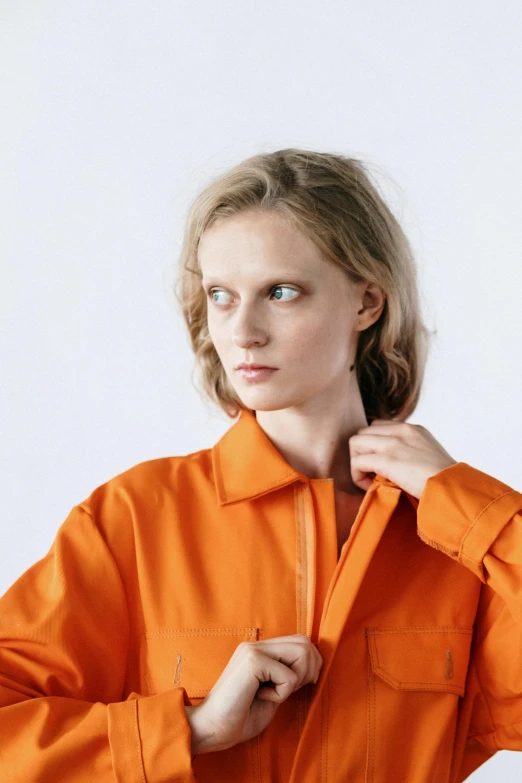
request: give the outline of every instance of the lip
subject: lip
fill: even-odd
[[[270,369],[272,370],[277,369],[269,366],[252,363],[252,364],[245,363],[241,363],[235,368],[238,370],[243,370],[250,371],[264,369]]]
[[[277,368],[269,368],[267,367],[255,369],[250,369],[239,367],[238,372],[245,380],[254,381],[258,381],[263,380],[271,376],[271,374],[277,371]]]

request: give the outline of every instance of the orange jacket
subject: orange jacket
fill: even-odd
[[[114,783],[327,783],[459,783],[499,749],[522,750],[522,493],[461,461],[430,478],[419,501],[379,474],[366,494],[338,563],[333,480],[308,478],[287,463],[246,409],[213,448],[140,463],[95,489],[63,522],[47,555],[27,570],[0,599],[0,780],[4,783]],[[261,735],[226,750],[191,757],[190,730],[184,706],[199,703],[216,682],[239,642],[305,632],[317,646],[324,660],[319,683],[303,686],[285,701]]]

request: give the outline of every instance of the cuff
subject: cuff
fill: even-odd
[[[522,494],[495,478],[463,462],[457,462],[429,478],[419,499],[417,510],[417,534],[427,544],[442,551],[468,568],[485,584],[482,562],[485,555],[503,528],[522,507]]]
[[[112,761],[115,776],[117,783],[191,783],[195,781],[192,765],[191,744],[191,731],[184,706],[190,706],[191,702],[183,687],[176,687],[156,695],[142,696],[132,692],[126,701],[108,704],[108,730]]]

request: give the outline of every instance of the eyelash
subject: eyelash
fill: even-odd
[[[282,288],[282,289],[286,288],[299,294],[299,291],[292,287],[284,285],[274,285],[270,291],[271,294],[275,289]],[[212,299],[213,292],[217,291],[221,291],[225,290],[217,287],[212,287],[214,288],[209,289],[208,294],[209,298],[213,301],[214,304],[220,306],[216,301]],[[290,301],[292,300],[287,300]]]

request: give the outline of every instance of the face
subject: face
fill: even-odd
[[[219,221],[203,233],[198,250],[198,256],[207,303],[207,319],[210,336],[230,382],[242,403],[252,410],[273,410],[291,407],[325,406],[337,395],[345,399],[356,379],[350,367],[354,360],[360,323],[367,326],[377,318],[380,311],[372,297],[367,302],[365,290],[369,284],[353,284],[343,270],[324,258],[318,248],[297,228],[275,213],[249,211]],[[265,365],[277,369],[264,378],[248,381],[236,369],[241,362]],[[358,314],[366,303],[363,315]]]

